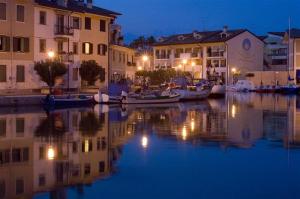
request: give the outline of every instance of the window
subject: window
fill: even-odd
[[[107,45],[103,44],[99,44],[98,47],[98,54],[104,56],[106,55],[107,49]]]
[[[0,20],[6,20],[6,3],[0,3]]]
[[[73,153],[77,153],[78,151],[78,146],[76,142],[73,142],[72,147],[72,149]]]
[[[25,148],[23,148],[22,155],[22,161],[25,162],[29,161],[29,148],[27,147]]]
[[[39,147],[39,159],[41,160],[45,159],[45,148],[43,147]]]
[[[87,17],[85,17],[85,29],[87,30],[91,30],[91,18]]]
[[[91,168],[90,164],[86,163],[84,166],[84,175],[86,176],[90,175]]]
[[[16,68],[16,82],[25,82],[25,69],[24,65],[17,65]]]
[[[106,32],[106,21],[104,20],[100,20],[100,31],[102,32]]]
[[[0,162],[1,166],[3,164],[5,164],[10,162],[10,149],[6,149],[8,150],[4,150],[0,151]]]
[[[0,82],[6,82],[6,65],[0,65]]]
[[[39,23],[42,25],[46,25],[46,16],[47,16],[45,11],[40,11]]]
[[[12,151],[12,161],[15,162],[21,162],[21,149],[19,148],[13,148]]]
[[[24,21],[25,15],[25,7],[22,5],[17,5],[17,15],[16,20],[19,22],[24,22],[25,20]]]
[[[24,180],[21,178],[20,178],[16,180],[16,194],[18,195],[24,193]]]
[[[61,40],[57,42],[57,51],[60,55],[63,51],[63,40],[62,42]]]
[[[45,53],[46,51],[46,40],[44,39],[40,39],[39,41],[39,45],[40,53]]]
[[[5,198],[6,191],[6,187],[5,180],[1,180],[0,183],[0,198],[2,198],[0,199]]]
[[[89,54],[87,55],[93,54],[93,44],[88,42],[84,42],[82,48],[82,53],[85,54]]]
[[[106,162],[102,161],[100,162],[99,163],[99,173],[103,173],[105,170],[105,163]]]
[[[39,176],[39,180],[38,180],[40,188],[42,186],[45,186],[46,182],[46,178],[44,174],[40,174]]]
[[[73,76],[72,74],[73,78],[73,81],[78,81],[78,70],[79,72],[78,68],[73,68]]]
[[[86,140],[82,141],[82,152],[83,152],[87,153],[92,151],[93,149],[92,140]]]
[[[14,37],[13,40],[13,48],[14,52],[20,52],[24,53],[25,52],[29,52],[29,38],[18,37]]]
[[[0,34],[0,53],[2,50],[2,52],[6,51],[6,52],[10,51],[10,38],[6,36],[1,36]]]
[[[72,28],[75,29],[80,29],[80,18],[78,17],[73,17],[73,21],[72,19],[73,24]]]
[[[77,55],[78,53],[78,43],[77,42],[73,42],[73,54]]]
[[[0,119],[0,135],[1,137],[5,137],[6,135],[6,119]]]
[[[17,118],[16,121],[16,133],[19,134],[23,134],[25,130],[25,119],[23,118]]]

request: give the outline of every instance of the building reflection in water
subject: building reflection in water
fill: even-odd
[[[225,149],[229,147],[250,148],[259,140],[267,141],[271,146],[283,147],[291,149],[300,146],[300,121],[299,102],[297,98],[276,95],[232,94],[225,99],[213,99],[196,103],[184,103],[167,105],[143,106],[143,105],[119,107],[98,106],[93,109],[78,109],[60,110],[47,114],[41,110],[29,110],[0,109],[0,198],[32,198],[35,193],[50,192],[50,198],[67,198],[66,186],[71,186],[80,194],[84,194],[84,185],[88,185],[99,179],[107,177],[118,170],[115,164],[122,154],[123,146],[136,134],[140,140],[141,150],[152,150],[151,137],[156,136],[162,139],[170,139],[183,143]]]
[[[83,185],[90,184],[97,180],[105,177],[111,174],[114,170],[113,166],[115,161],[119,158],[122,147],[133,134],[133,129],[127,129],[127,120],[117,122],[107,113],[102,113],[98,111],[82,109],[73,109],[52,112],[48,115],[41,110],[34,112],[26,111],[19,111],[15,113],[4,112],[0,113],[0,198],[32,198],[35,193],[44,192],[50,192],[50,198],[67,198],[65,186],[73,186],[78,192],[78,194],[83,194]],[[130,136],[126,133],[131,130]]]

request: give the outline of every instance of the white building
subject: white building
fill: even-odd
[[[189,71],[189,72],[193,73],[195,78],[209,78],[213,76],[219,76],[226,84],[231,84],[234,80],[233,76],[237,76],[242,79],[248,72],[253,71],[263,70],[263,55],[264,43],[255,35],[246,29],[230,30],[225,26],[223,30],[200,32],[195,32],[188,34],[173,35],[168,37],[162,37],[154,46],[154,65],[155,69],[162,69],[173,68],[177,70]]]

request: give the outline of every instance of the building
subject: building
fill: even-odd
[[[289,59],[288,63],[289,67],[289,70],[294,72],[294,78],[297,84],[300,84],[300,29],[299,29],[294,28],[289,31],[286,31],[285,35],[285,39],[289,45],[289,51],[288,49]]]
[[[82,0],[58,0],[54,1],[42,0],[13,1],[0,0],[0,24],[1,28],[0,33],[0,89],[11,92],[15,90],[31,91],[40,89],[46,85],[40,81],[33,68],[34,62],[42,60],[49,59],[48,52],[53,52],[56,58],[67,65],[68,71],[63,80],[63,88],[76,89],[80,87],[81,83],[78,70],[82,61],[87,60],[94,60],[106,70],[107,80],[108,78],[108,52],[110,25],[119,14],[111,11],[94,6],[92,0],[87,0],[87,3]]]
[[[173,35],[168,37],[162,37],[154,46],[154,63],[155,69],[162,69],[173,68],[177,70],[188,71],[192,73],[195,78],[209,78],[214,76],[218,76],[229,85],[235,81],[235,77],[243,78],[248,72],[252,71],[263,70],[263,55],[264,43],[255,35],[246,29],[230,30],[225,26],[223,30],[198,32],[198,31],[188,34]]]
[[[110,79],[112,81],[117,81],[123,78],[129,78],[133,79],[137,68],[136,69],[135,54],[135,50],[129,47],[124,44],[124,39],[122,35],[121,25],[113,24],[111,27],[110,45],[109,48],[109,56],[110,62],[109,60],[110,65],[109,69]]]
[[[269,71],[285,71],[289,68],[287,66],[288,62],[287,58],[288,50],[288,46],[286,41],[285,43],[285,32],[269,32],[268,35],[263,38],[264,43],[265,41],[264,56],[264,70]]]

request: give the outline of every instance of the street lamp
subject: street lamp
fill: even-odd
[[[47,54],[49,59],[53,59],[55,56],[55,52],[52,50],[50,50],[50,52],[49,50]]]
[[[142,69],[142,67],[140,66],[138,66],[138,71],[141,71]]]
[[[50,86],[49,84],[50,92],[49,90],[50,94],[52,94],[52,87],[51,83],[52,85],[51,79],[52,81],[52,64],[50,61],[49,68],[49,74]],[[55,52],[53,50],[49,50],[47,53],[48,57],[52,62],[55,56]]]
[[[146,63],[149,59],[150,58],[146,55],[143,55],[142,58],[144,71],[145,69],[145,61]]]

